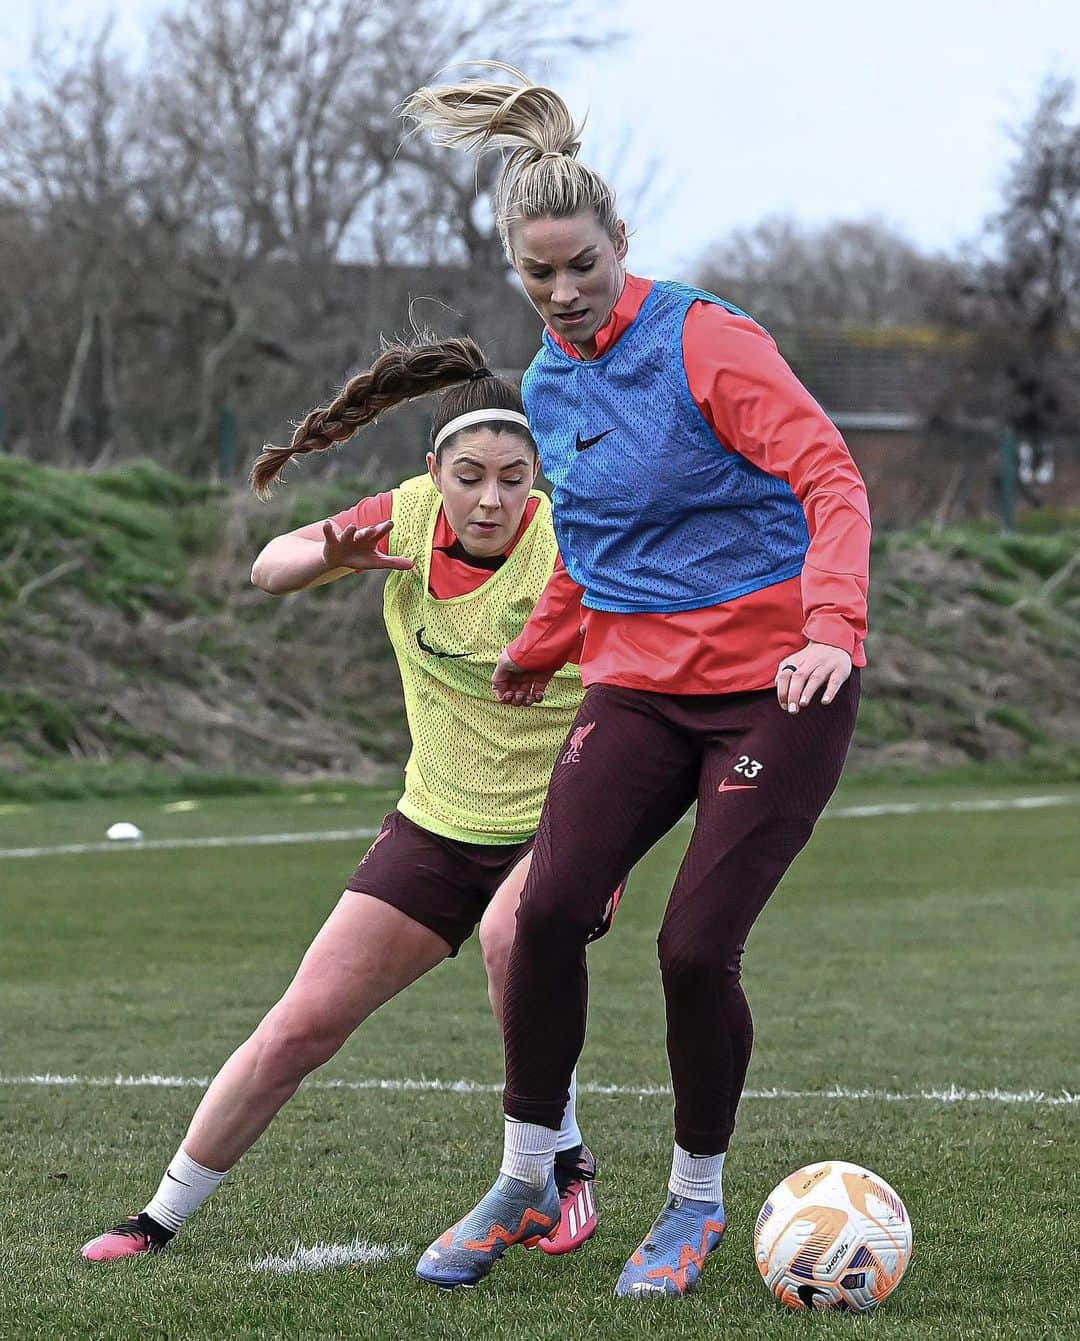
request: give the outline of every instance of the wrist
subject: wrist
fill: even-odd
[[[513,643],[505,649],[503,654],[509,669],[522,673],[545,673],[549,668],[543,656],[537,654],[538,649],[534,647],[523,650]]]
[[[860,638],[852,626],[843,616],[833,614],[814,614],[807,620],[802,631],[808,642],[832,647],[852,657]]]

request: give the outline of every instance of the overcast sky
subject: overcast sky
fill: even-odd
[[[928,249],[950,249],[974,235],[993,206],[1011,150],[1007,131],[1028,117],[1044,75],[1080,72],[1080,0],[912,0],[884,5],[861,0],[775,0],[755,7],[741,0],[613,0],[606,7],[629,37],[620,47],[545,73],[579,115],[590,112],[582,157],[613,177],[635,232],[631,262],[640,273],[685,277],[709,241],[774,213],[790,214],[809,224],[876,214]],[[4,0],[0,20],[0,79],[18,82],[38,15],[79,28],[114,10],[119,40],[135,49],[160,0]],[[634,215],[635,189],[655,160],[659,176],[649,207]]]

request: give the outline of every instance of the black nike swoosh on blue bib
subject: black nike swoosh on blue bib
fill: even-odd
[[[584,439],[581,436],[579,431],[576,436],[576,451],[581,452],[586,450],[615,430],[610,428],[592,437]]]

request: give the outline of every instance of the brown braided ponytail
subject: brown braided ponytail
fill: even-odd
[[[446,423],[463,414],[482,409],[504,409],[524,413],[519,389],[487,370],[482,350],[470,337],[458,337],[440,341],[428,340],[411,345],[400,343],[389,344],[369,369],[350,378],[329,405],[311,410],[296,429],[289,448],[266,445],[249,473],[251,486],[261,498],[269,497],[270,487],[292,457],[330,448],[351,438],[356,432],[399,404],[438,391],[443,391],[433,418],[432,440]],[[491,427],[529,437],[524,427],[509,422]]]

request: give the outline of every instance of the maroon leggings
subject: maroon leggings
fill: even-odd
[[[567,1099],[570,1074],[584,1043],[588,986],[584,947],[611,889],[697,799],[697,819],[663,919],[658,944],[667,1014],[667,1045],[675,1098],[675,1136],[682,1148],[701,1156],[727,1150],[754,1037],[750,1012],[740,981],[740,960],[750,928],[804,843],[839,780],[853,730],[860,695],[856,669],[830,706],[816,701],[793,716],[781,710],[773,690],[739,694],[679,696],[601,685],[590,688],[555,766],[518,915],[503,1000],[506,1062],[505,1113],[517,1119],[558,1129]]]

